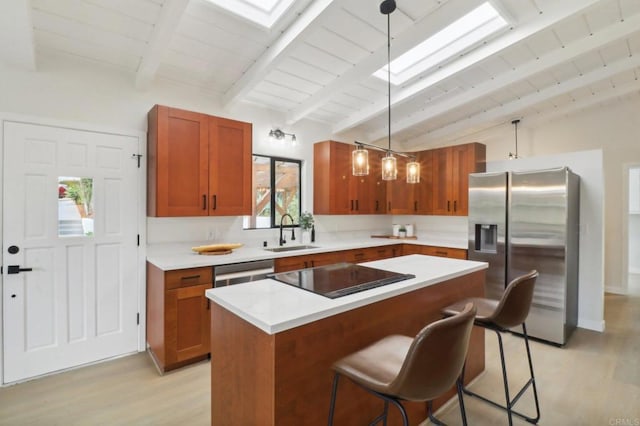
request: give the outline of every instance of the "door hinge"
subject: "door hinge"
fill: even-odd
[[[137,234],[137,246],[140,246],[140,236],[141,235]]]
[[[141,159],[142,155],[140,154],[132,154],[132,158],[135,159],[137,159],[137,167],[140,168],[141,166]]]
[[[141,324],[140,323],[140,313],[137,313],[137,325]]]

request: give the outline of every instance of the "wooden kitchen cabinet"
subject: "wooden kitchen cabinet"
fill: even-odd
[[[360,249],[344,250],[339,251],[279,258],[275,259],[274,264],[274,268],[275,272],[284,272],[293,270],[309,268],[333,264],[343,262],[360,263],[394,257],[402,255],[402,250],[401,245],[397,245],[370,247]]]
[[[460,259],[467,260],[467,250],[463,249],[449,248],[443,247],[422,245],[410,244],[404,244],[403,249],[403,255],[416,254],[422,254],[426,255],[444,257]]]
[[[278,258],[274,260],[274,272],[284,272],[294,270],[310,268],[338,263],[344,261],[340,254],[341,252],[327,252],[323,253]]]
[[[210,304],[204,292],[213,286],[213,267],[192,268],[169,271],[163,271],[147,262],[147,341],[150,353],[160,371],[165,372],[208,357],[210,350]]]
[[[486,146],[479,143],[471,143],[432,150],[432,199],[433,203],[432,210],[433,215],[447,215],[468,216],[468,174],[486,171]]]
[[[366,176],[352,176],[351,155],[356,146],[335,141],[325,141],[314,144],[314,214],[369,214],[384,213],[385,189],[381,179],[381,175],[372,164],[376,155],[370,152],[370,173]]]
[[[413,208],[411,214],[427,215],[432,214],[433,210],[432,187],[433,189],[433,154],[432,150],[427,150],[416,153],[416,158],[420,165],[420,182],[416,184],[413,184]]]
[[[148,173],[147,216],[168,217],[172,216],[251,215],[251,192],[252,124],[163,106],[155,105],[148,114]]]

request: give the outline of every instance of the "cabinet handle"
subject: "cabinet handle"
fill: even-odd
[[[307,261],[304,261],[304,268],[307,268],[308,266]]]
[[[207,310],[210,310],[210,299],[207,298]]]
[[[351,211],[355,210],[354,209],[354,200],[350,200],[351,202]]]
[[[315,267],[315,262],[316,261],[312,260],[309,262],[311,263],[311,267]]]
[[[206,194],[203,194],[203,210],[206,210],[207,206],[207,198]]]
[[[435,254],[439,255],[448,256],[448,252],[446,251],[441,251],[437,250],[436,249]]]
[[[418,202],[416,201],[414,201],[414,211],[416,211],[417,213],[418,207]]]
[[[215,210],[217,209],[217,195],[213,195],[212,197],[213,205],[212,209]]]
[[[457,210],[457,200],[454,200],[454,212],[458,211]]]
[[[198,279],[200,278],[200,277],[199,273],[198,275],[185,276],[181,277],[181,279],[182,281]]]
[[[379,211],[379,202],[377,199],[375,202],[375,211]]]
[[[356,211],[359,211],[359,200],[355,200],[356,206]]]
[[[450,209],[450,202],[448,199],[447,204],[447,210],[449,213]]]
[[[391,211],[391,203],[389,200],[388,205],[388,211]]]

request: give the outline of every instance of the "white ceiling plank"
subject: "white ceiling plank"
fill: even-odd
[[[545,112],[539,114],[531,117],[527,117],[527,123],[533,123],[547,121],[559,116],[567,115],[575,111],[586,109],[595,105],[603,103],[635,92],[640,94],[640,80],[638,81],[634,80],[628,84],[619,86],[611,90],[591,95],[578,100],[566,106],[555,109],[551,109],[545,108]]]
[[[346,72],[337,77],[331,84],[327,85],[307,100],[298,108],[287,115],[287,123],[292,124],[303,118],[312,111],[330,100],[335,93],[339,93],[371,75],[387,63],[387,45],[385,36],[385,44]],[[482,3],[482,0],[449,0],[446,4],[419,21],[412,27],[393,37],[392,60],[420,42],[424,41],[426,37],[437,32],[448,23]]]
[[[331,10],[338,7],[339,0],[316,0],[313,4],[308,7],[304,12],[275,42],[254,64],[231,88],[224,97],[223,102],[224,107],[228,109],[243,98],[254,88],[259,84],[263,76],[267,74],[277,67],[287,54],[303,43],[304,35],[317,28],[321,25],[322,18],[328,15]]]
[[[143,55],[138,69],[136,75],[136,87],[144,91],[150,87],[156,75],[158,68],[185,11],[190,0],[167,0],[163,6],[157,23],[154,29],[146,51]]]
[[[529,21],[513,29],[510,33],[487,44],[454,62],[439,69],[413,85],[404,89],[392,97],[392,105],[406,101],[418,95],[426,89],[461,71],[466,69],[485,59],[498,54],[505,49],[518,43],[537,33],[545,30],[572,15],[589,9],[604,0],[567,0],[560,2],[556,2],[537,19]],[[333,133],[340,133],[350,129],[378,114],[383,113],[387,106],[386,102],[379,102],[374,105],[357,113],[336,124],[333,129]]]
[[[31,6],[29,0],[12,0],[0,2],[0,62],[32,71],[36,70],[36,61],[32,19],[31,14]]]
[[[580,40],[568,45],[563,49],[558,49],[537,60],[524,64],[520,67],[485,82],[456,96],[448,97],[445,101],[434,104],[406,119],[393,123],[392,132],[400,132],[422,121],[428,120],[466,104],[472,103],[485,96],[489,96],[493,93],[505,87],[518,82],[524,81],[540,74],[544,78],[549,76],[542,73],[569,62],[595,49],[602,48],[638,31],[640,27],[640,13],[614,25],[606,28],[589,37]],[[387,130],[381,129],[374,134],[374,138],[379,138],[385,135]]]
[[[536,104],[572,91],[587,85],[603,81],[615,75],[640,66],[640,57],[629,57],[592,72],[565,82],[550,87],[517,100],[493,109],[484,113],[478,114],[466,120],[462,120],[440,128],[428,133],[429,138],[440,139],[457,132],[467,127],[471,127],[513,115],[524,109],[529,108]]]

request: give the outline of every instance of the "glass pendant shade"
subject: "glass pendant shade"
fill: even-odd
[[[352,172],[353,176],[365,176],[369,174],[369,170],[368,151],[358,146],[352,153]]]
[[[411,184],[420,183],[420,163],[414,160],[407,163],[406,168],[407,166],[406,173],[406,182]]]
[[[382,160],[382,180],[395,180],[397,177],[397,162],[395,157],[391,153],[387,153],[387,154]]]

